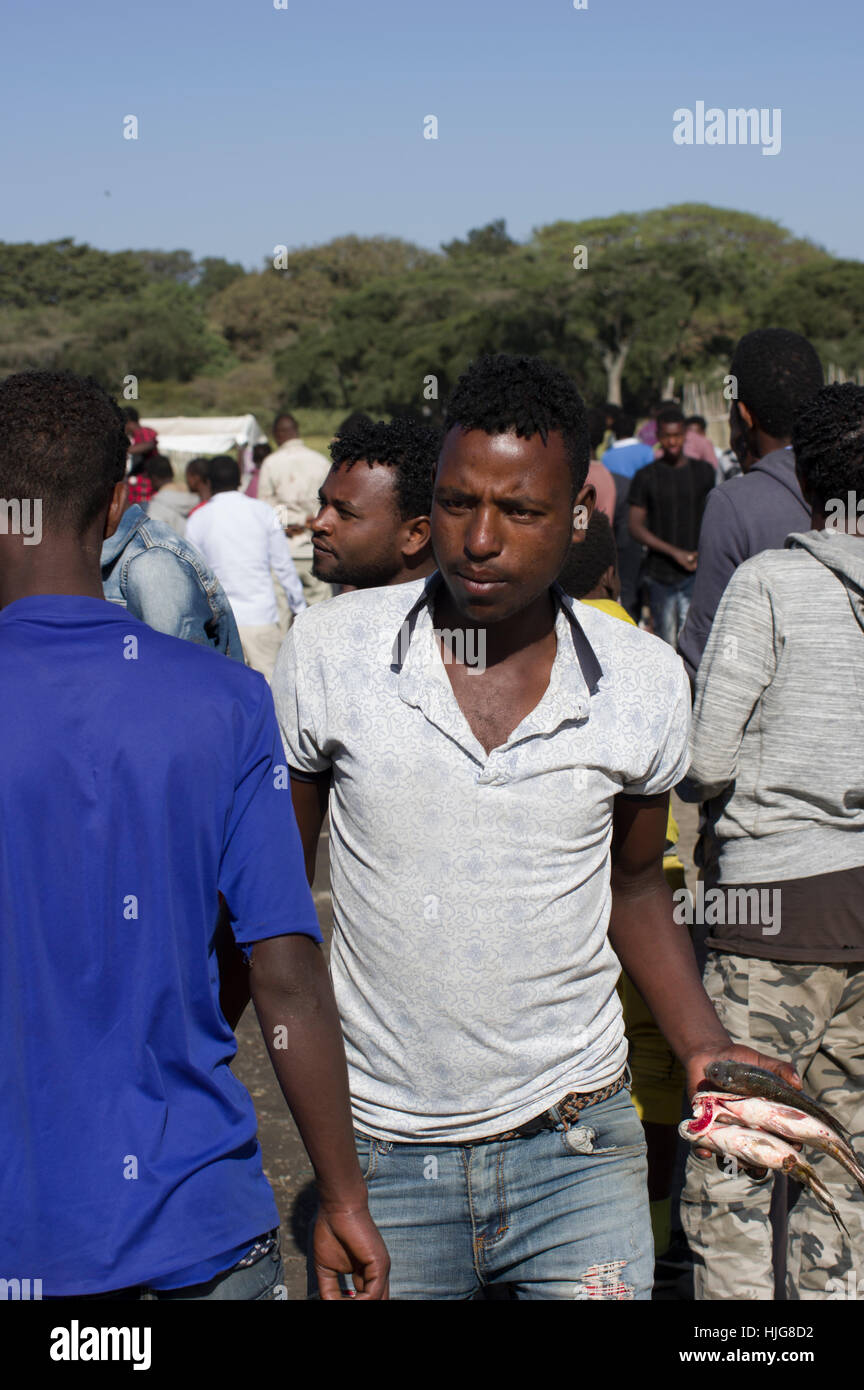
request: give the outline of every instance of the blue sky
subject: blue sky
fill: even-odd
[[[864,256],[861,171],[863,10],[851,0],[657,0],[592,0],[578,12],[570,0],[336,0],[290,0],[278,11],[271,0],[84,0],[79,5],[10,0],[3,17],[0,172],[3,240],[36,242],[67,235],[106,249],[186,247],[198,256],[220,254],[254,268],[277,246],[313,244],[344,233],[398,235],[431,247],[500,216],[520,240],[542,223],[695,200],[771,216],[843,256]],[[748,146],[676,146],[672,112],[703,100],[707,106],[781,108],[783,148],[774,158]],[[123,117],[132,114],[140,121],[137,141],[123,139]],[[438,140],[423,139],[423,118],[438,117]]]

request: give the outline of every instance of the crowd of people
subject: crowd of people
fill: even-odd
[[[773,1172],[728,1167],[696,1145],[674,1204],[678,1125],[711,1062],[730,1059],[762,1066],[815,1097],[859,1141],[864,1133],[864,564],[864,387],[824,385],[818,354],[799,334],[768,328],[745,335],[730,362],[732,464],[708,439],[705,421],[664,400],[643,427],[620,406],[587,409],[569,374],[534,357],[482,356],[456,382],[442,426],[350,415],[324,456],[307,446],[287,412],[247,458],[193,459],[180,483],[153,433],[91,381],[60,372],[20,372],[0,383],[0,501],[41,498],[42,541],[0,530],[0,1034],[9,1064],[1,1098],[0,1275],[40,1278],[45,1298],[274,1299],[284,1290],[276,1206],[262,1166],[253,1101],[231,1071],[236,1027],[251,997],[281,1087],[315,1170],[319,1204],[309,1248],[311,1298],[648,1300],[671,1242],[677,1206],[696,1300],[774,1299],[779,1231],[787,1299],[832,1298],[864,1254],[864,1200],[825,1153],[811,1159],[848,1228],[845,1236],[805,1188],[779,1213]],[[713,905],[696,921],[670,799],[699,804],[698,876]],[[328,816],[333,933],[328,972],[311,891],[322,829]]]

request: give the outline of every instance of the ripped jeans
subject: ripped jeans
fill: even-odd
[[[452,1148],[446,1144],[397,1144],[356,1134],[357,1151],[366,1180],[371,1212],[391,1255],[390,1298],[418,1300],[464,1300],[480,1297],[485,1286],[508,1284],[511,1296],[519,1299],[610,1300],[648,1300],[651,1296],[654,1258],[646,1179],[647,1169],[644,1133],[627,1089],[586,1109],[566,1134],[563,1127],[512,1140]]]

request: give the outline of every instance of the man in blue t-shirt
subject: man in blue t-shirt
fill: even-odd
[[[276,1205],[263,1171],[253,1102],[230,1068],[237,1045],[232,1030],[249,987],[275,1070],[315,1168],[321,1200],[313,1247],[323,1298],[341,1298],[339,1275],[352,1274],[358,1298],[386,1298],[388,1258],[368,1210],[353,1140],[342,1040],[303,859],[272,699],[262,676],[209,650],[155,631],[101,595],[100,547],[119,522],[127,440],[120,409],[96,384],[65,373],[30,371],[0,383],[0,492],[6,512],[0,538],[0,1047],[5,1060],[0,1105],[0,1279],[40,1279],[43,1297],[116,1294],[127,1298],[260,1299],[282,1296]],[[130,706],[137,711],[134,742],[120,716]]]

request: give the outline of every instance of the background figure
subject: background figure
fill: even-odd
[[[685,426],[686,430],[684,448],[685,454],[691,458],[702,459],[710,464],[716,469],[718,465],[718,453],[707,434],[707,422],[704,416],[698,415],[692,415],[685,418]]]
[[[295,418],[290,413],[280,413],[273,422],[273,434],[277,447],[264,461],[259,474],[258,498],[279,510],[280,522],[289,541],[290,553],[301,581],[307,605],[332,597],[330,586],[314,576],[311,521],[318,508],[318,491],[329,470],[329,461],[321,454],[307,447],[301,439]]]
[[[659,457],[636,473],[631,484],[629,526],[632,539],[647,547],[644,571],[650,609],[655,632],[674,647],[687,613],[697,564],[696,546],[707,496],[715,484],[715,468],[704,461],[687,458],[684,450],[685,428],[683,414],[676,406],[657,412]]]
[[[685,1079],[684,1070],[657,1026],[646,1003],[628,976],[623,971],[618,984],[629,1047],[628,1061],[632,1075],[632,1099],[644,1128],[648,1152],[648,1189],[656,1260],[661,1258],[669,1248],[671,1235],[671,1194],[678,1141],[677,1126],[681,1118]],[[620,591],[614,535],[606,517],[596,510],[591,516],[583,542],[572,547],[558,580],[565,592],[621,621],[634,625],[632,618],[618,601]],[[668,816],[663,863],[664,875],[673,891],[685,887],[685,870],[677,851],[678,827],[670,808]]]
[[[256,499],[258,495],[258,489],[260,478],[260,468],[264,461],[272,452],[269,443],[263,442],[252,446],[251,457],[253,471],[249,477],[244,491],[246,496]]]
[[[591,454],[587,480],[595,489],[595,510],[605,513],[610,523],[614,523],[617,497],[614,479],[606,466],[599,461],[606,432],[605,426],[606,416],[604,411],[594,408],[587,410]]]
[[[771,327],[746,334],[737,345],[729,368],[738,394],[730,405],[730,437],[744,476],[734,477],[708,496],[698,543],[699,565],[687,619],[679,638],[679,650],[689,675],[694,679],[722,593],[739,563],[767,549],[781,547],[789,533],[808,529],[811,515],[797,480],[791,438],[795,411],[823,385],[822,365],[813,346],[802,335]]]
[[[683,794],[710,802],[711,873],[704,876],[714,904],[704,983],[735,1042],[765,1046],[797,1065],[805,1089],[848,1129],[858,1146],[864,1133],[864,725],[860,671],[864,668],[864,540],[846,506],[848,495],[864,496],[864,388],[849,384],[824,388],[796,416],[793,438],[801,487],[812,506],[812,531],[788,537],[786,549],[769,549],[739,565],[724,593],[697,676],[691,764]],[[696,1299],[770,1299],[775,1295],[770,1221],[771,1177],[763,1184],[690,1155],[681,1217],[695,1260]],[[808,1148],[805,1155],[827,1188],[850,1232],[848,1241],[808,1190],[801,1193],[789,1219],[787,1298],[849,1297],[847,1275],[864,1261],[864,1200],[849,1176],[828,1156]]]
[[[180,536],[185,536],[186,520],[199,499],[195,494],[175,482],[173,469],[169,459],[157,454],[151,461],[148,469],[154,492],[146,505],[147,516],[168,526]]]
[[[209,459],[200,456],[192,459],[185,467],[185,479],[188,490],[196,495],[199,500],[189,513],[190,516],[202,506],[210,495],[206,491],[208,473]]]
[[[333,464],[319,491],[320,510],[313,521],[313,574],[324,581],[356,589],[408,582],[431,574],[436,566],[429,539],[433,476],[440,445],[440,433],[404,417],[378,423],[358,414],[343,425],[330,446]]]
[[[157,452],[158,436],[152,428],[141,425],[138,410],[128,406],[124,411],[126,433],[129,440],[128,455],[131,461],[128,470],[130,477],[147,470],[147,465]]]
[[[616,410],[616,423],[620,435],[603,456],[603,463],[612,478],[617,493],[613,523],[618,559],[618,571],[621,589],[620,602],[634,622],[638,622],[641,609],[640,588],[643,548],[629,533],[629,502],[630,484],[634,473],[641,467],[653,461],[653,449],[635,439],[635,417],[628,412]]]
[[[279,521],[272,508],[239,492],[241,470],[236,460],[224,455],[209,460],[208,477],[202,491],[210,496],[205,506],[195,509],[187,524],[187,537],[217,574],[229,597],[237,619],[247,663],[270,680],[282,638],[277,619],[277,610],[271,570],[284,588],[289,605],[295,614],[306,608],[303,590]]]

